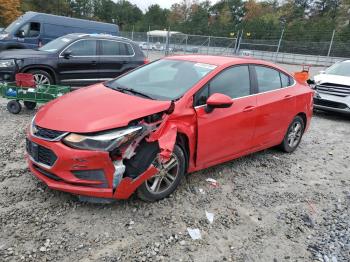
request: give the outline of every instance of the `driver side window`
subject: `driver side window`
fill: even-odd
[[[234,66],[230,68],[226,69],[220,73],[205,86],[195,94],[195,106],[205,105],[207,100],[209,96],[215,93],[220,93],[228,96],[232,98],[237,98],[247,96],[251,94],[250,87],[250,79],[249,68],[247,64],[242,66]]]
[[[18,36],[20,37],[21,36],[21,32],[23,32],[23,37],[27,37],[31,38],[38,37],[40,34],[40,23],[35,22],[31,22],[24,25],[18,30],[17,35]]]

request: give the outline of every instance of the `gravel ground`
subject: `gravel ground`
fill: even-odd
[[[350,150],[349,142],[350,130],[350,118],[321,113],[317,113],[313,119],[311,128],[304,138],[298,150],[292,154],[285,154],[275,149],[271,149],[195,173],[187,176],[177,191],[169,198],[156,203],[145,203],[134,197],[127,201],[120,201],[107,205],[81,203],[72,195],[50,190],[29,173],[24,159],[25,145],[25,129],[34,113],[24,110],[18,115],[12,115],[6,111],[6,100],[0,98],[0,261],[274,261],[349,261],[350,255],[350,188],[349,166]],[[187,233],[187,227],[200,229],[202,240],[192,240]],[[206,182],[206,178],[215,178],[219,183],[219,187],[213,187]],[[204,211],[214,213],[214,222],[210,225]]]

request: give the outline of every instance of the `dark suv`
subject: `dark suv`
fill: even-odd
[[[32,73],[35,79],[38,84],[65,84],[75,86],[82,86],[104,81],[114,78],[147,62],[143,53],[137,44],[130,40],[125,38],[98,34],[94,35],[86,34],[70,34],[54,40],[36,50],[22,49],[4,51],[0,53],[0,81],[4,81],[8,82],[13,81],[16,73]]]

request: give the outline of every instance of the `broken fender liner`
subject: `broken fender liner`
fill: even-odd
[[[133,179],[129,177],[122,179],[115,192],[113,197],[119,199],[128,199],[140,185],[153,176],[158,173],[159,170],[152,165],[144,172],[135,179]]]
[[[153,142],[158,141],[159,146],[160,150],[160,157],[162,162],[167,162],[170,158],[174,148],[174,146],[176,142],[177,132],[177,128],[176,124],[166,121],[168,120],[168,116],[164,118],[163,122],[159,128],[153,133],[150,136],[147,140],[149,142]]]

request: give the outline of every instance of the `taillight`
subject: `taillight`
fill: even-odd
[[[146,58],[144,60],[144,64],[146,64],[150,63],[150,60]]]

